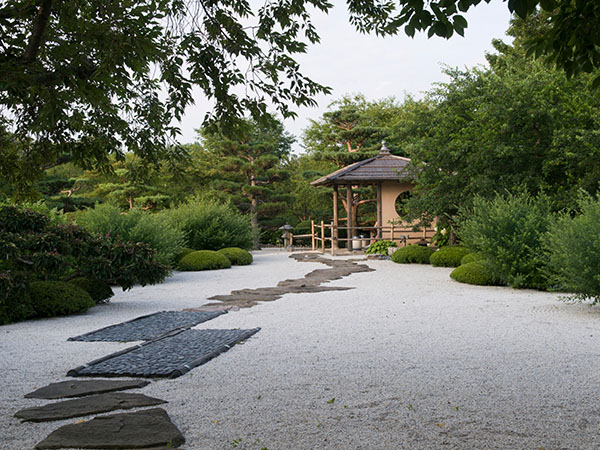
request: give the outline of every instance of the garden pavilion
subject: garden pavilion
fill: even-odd
[[[374,185],[376,189],[377,221],[373,226],[357,227],[361,230],[369,230],[371,239],[385,239],[400,243],[414,242],[429,238],[434,234],[434,230],[426,228],[420,231],[415,231],[413,225],[402,221],[396,210],[396,200],[403,194],[412,191],[414,187],[414,178],[409,169],[410,159],[391,154],[384,141],[378,155],[349,165],[320,178],[311,183],[314,187],[329,186],[333,187],[333,222],[328,226],[331,230],[332,251],[338,248],[339,230],[344,229],[348,231],[345,239],[348,243],[347,248],[353,250],[353,241],[352,237],[356,236],[359,230],[353,227],[353,208],[347,207],[348,214],[345,218],[338,217],[338,203],[340,195],[340,188],[345,188],[346,205],[351,205],[353,201],[353,187],[360,186]],[[323,225],[320,240],[324,249]],[[339,221],[346,221],[346,227],[340,227]],[[354,247],[360,241],[354,238]]]

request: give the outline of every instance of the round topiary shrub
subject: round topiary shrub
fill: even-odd
[[[463,283],[477,285],[500,285],[498,278],[493,271],[490,264],[484,260],[478,260],[480,261],[471,262],[458,267],[451,272],[450,277],[456,281]]]
[[[229,268],[231,267],[231,261],[223,254],[217,251],[207,250],[201,250],[190,253],[182,258],[179,263],[179,270],[184,271],[192,271],[211,270]]]
[[[429,264],[430,257],[434,251],[432,248],[423,246],[413,245],[408,245],[408,246],[400,248],[393,253],[391,258],[393,262],[406,264],[408,263]]]
[[[196,250],[189,248],[183,247],[185,248],[181,248],[180,251],[177,252],[174,257],[174,262],[178,264],[181,259],[191,253],[196,251]]]
[[[101,280],[82,277],[78,277],[69,281],[69,283],[73,284],[83,289],[90,295],[92,299],[96,304],[103,303],[107,302],[114,294],[114,293],[109,285]]]
[[[253,262],[253,258],[251,254],[247,251],[243,249],[235,247],[231,247],[218,250],[218,252],[226,256],[230,260],[232,265],[248,265]]]
[[[29,284],[29,292],[33,308],[35,312],[35,317],[39,318],[73,314],[86,311],[89,308],[95,306],[95,304],[91,297],[86,291],[74,284],[65,282],[53,281],[40,281]]]
[[[457,267],[461,265],[462,258],[472,252],[465,247],[452,245],[443,247],[431,255],[430,262],[433,266],[438,267]]]
[[[480,261],[484,259],[484,255],[482,253],[478,252],[473,252],[475,253],[470,253],[464,256],[461,261],[461,265],[467,264],[473,262]]]

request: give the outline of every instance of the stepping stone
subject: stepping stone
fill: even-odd
[[[54,431],[41,442],[36,445],[35,449],[56,449],[69,448],[92,449],[132,449],[166,447],[175,448],[186,442],[181,433],[171,421],[166,411],[160,408],[155,408],[131,413],[124,413],[98,417],[83,423],[65,425]]]
[[[86,380],[84,381],[65,381],[51,384],[25,395],[25,398],[52,399],[79,397],[96,394],[146,387],[150,382],[143,380]]]
[[[260,328],[244,330],[194,330],[188,329],[111,354],[69,371],[67,376],[120,376],[143,377],[166,377],[175,378],[204,363],[228,350],[237,343],[248,338],[258,332]]]
[[[123,409],[130,409],[140,407],[155,406],[160,404],[167,403],[166,401],[146,396],[142,394],[122,393],[105,393],[86,397],[49,404],[39,407],[26,408],[16,413],[15,417],[19,418],[23,421],[39,422],[59,420],[113,411]]]
[[[136,318],[132,320],[110,326],[68,339],[70,341],[77,341],[94,342],[98,341],[113,342],[123,342],[149,340],[157,338],[175,330],[178,330],[190,328],[198,324],[212,319],[228,312],[224,310],[217,311],[164,311]]]

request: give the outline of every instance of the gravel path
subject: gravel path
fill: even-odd
[[[397,265],[389,261],[368,261],[375,272],[353,274],[330,284],[357,289],[305,294],[288,294],[278,300],[231,312],[195,327],[199,329],[261,328],[261,332],[231,350],[175,380],[159,380],[138,391],[170,402],[164,407],[187,440],[184,449],[422,449],[600,449],[600,308],[557,302],[558,295],[533,291],[462,285],[449,280],[449,269],[412,265]],[[64,380],[68,369],[132,345],[106,342],[66,342],[68,337],[161,310],[180,310],[205,304],[208,297],[236,289],[274,286],[283,279],[295,278],[323,266],[316,263],[297,263],[286,252],[256,252],[254,265],[221,271],[177,274],[161,285],[117,294],[110,304],[97,306],[84,315],[23,323],[0,327],[0,433],[3,449],[29,449],[59,426],[75,420],[24,425],[11,416],[19,409],[48,403],[42,400],[24,399],[22,395],[48,383]]]

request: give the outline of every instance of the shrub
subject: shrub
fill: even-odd
[[[109,204],[98,204],[95,208],[77,213],[77,223],[89,230],[97,233],[108,234],[126,241],[147,243],[151,248],[156,249],[156,260],[162,264],[169,265],[178,263],[176,256],[184,243],[184,236],[182,231],[175,229],[163,215],[135,209],[126,213],[122,212],[117,206]]]
[[[472,262],[459,266],[451,272],[450,277],[456,281],[469,284],[478,285],[498,285],[502,284],[494,273],[492,265],[483,259],[478,261]]]
[[[96,304],[103,303],[107,302],[114,294],[110,286],[101,280],[82,277],[76,277],[78,278],[71,279],[69,283],[73,284],[85,290],[89,294]]]
[[[429,264],[430,255],[434,252],[433,248],[415,245],[408,245],[408,246],[400,248],[394,252],[391,258],[393,262],[398,263],[408,263]]]
[[[40,318],[57,316],[83,312],[96,304],[87,292],[74,284],[54,281],[38,281],[30,284],[29,291],[36,317]]]
[[[466,264],[473,262],[479,261],[485,259],[485,257],[482,253],[478,252],[472,252],[474,253],[469,253],[464,256],[461,261],[461,265]]]
[[[178,264],[182,258],[188,254],[193,252],[197,250],[185,247],[183,248],[181,248],[175,255],[175,260]]]
[[[600,200],[582,196],[579,200],[580,214],[572,219],[567,213],[563,215],[551,226],[544,242],[544,253],[547,258],[547,273],[550,283],[554,287],[563,289],[574,293],[573,299],[579,300],[592,299],[593,304],[599,303],[600,297]]]
[[[396,247],[397,245],[396,243],[391,241],[385,240],[380,240],[371,244],[368,248],[365,253],[368,254],[379,254],[388,255],[388,247]]]
[[[224,255],[216,251],[208,250],[201,250],[190,253],[182,258],[179,264],[179,269],[183,271],[192,271],[211,270],[229,268],[231,267],[231,261]]]
[[[30,296],[27,290],[27,280],[25,274],[21,273],[15,273],[12,271],[8,270],[4,272],[0,272],[0,325],[25,320],[34,316],[34,311]]]
[[[431,255],[430,262],[433,266],[438,267],[457,267],[461,265],[461,261],[466,255],[472,253],[467,248],[460,246],[456,246],[452,245],[443,247]]]
[[[218,250],[218,252],[223,254],[231,261],[232,265],[248,265],[253,262],[253,258],[251,254],[247,251],[243,249],[232,247]]]
[[[237,247],[245,249],[251,249],[253,242],[249,218],[242,215],[230,205],[225,205],[212,201],[193,200],[174,209],[162,211],[162,213],[173,227],[183,232],[186,247],[205,250],[216,250],[228,247]]]
[[[548,198],[542,195],[535,198],[527,194],[499,196],[490,201],[477,196],[471,209],[461,211],[460,222],[460,235],[463,242],[468,248],[482,252],[493,266],[495,272],[502,282],[516,288],[528,287],[537,288],[545,288],[547,283],[542,271],[544,258],[540,251],[543,237],[553,221]]]

